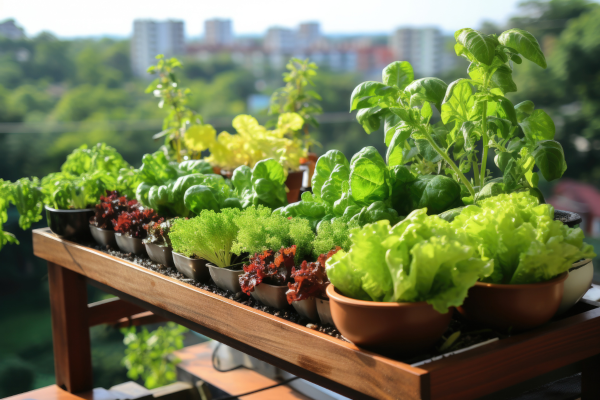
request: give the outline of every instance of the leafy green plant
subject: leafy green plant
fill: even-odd
[[[8,218],[7,210],[10,204],[11,192],[11,182],[0,179],[0,251],[3,246],[9,243],[15,244],[19,244],[19,242],[13,234],[3,230],[3,224],[7,222]]]
[[[468,72],[470,79],[460,79],[448,85],[438,78],[425,78],[414,80],[413,68],[407,61],[396,61],[383,70],[382,82],[365,82],[356,87],[351,97],[350,110],[358,110],[357,119],[368,133],[375,131],[384,123],[385,142],[388,147],[386,158],[390,167],[411,163],[411,169],[423,175],[435,172],[450,176],[463,187],[464,201],[469,203],[498,193],[520,191],[529,191],[541,197],[537,184],[540,177],[532,170],[536,165],[546,180],[558,179],[566,169],[562,146],[554,140],[555,128],[551,119],[543,110],[535,109],[532,102],[527,101],[514,105],[505,97],[506,93],[518,90],[512,78],[512,64],[521,64],[523,57],[546,69],[546,61],[537,40],[528,32],[518,29],[510,29],[499,35],[487,35],[468,28],[455,32],[455,52],[470,61]],[[491,148],[496,154],[496,164],[504,175],[493,182],[486,162]],[[441,114],[441,122],[430,124],[434,106]],[[474,176],[472,182],[464,175],[472,169]]]
[[[483,281],[495,283],[522,284],[541,282],[551,279],[560,274],[569,270],[574,262],[584,258],[595,258],[592,245],[584,243],[584,232],[579,228],[569,228],[561,222],[554,220],[554,208],[546,204],[539,204],[538,199],[526,193],[514,193],[512,194],[502,194],[482,200],[477,206],[467,206],[451,223],[458,233],[466,234],[482,256],[494,259],[494,272]]]
[[[258,207],[250,207],[244,210],[235,221],[238,229],[238,234],[232,250],[238,254],[247,253],[251,255],[262,253],[266,250],[275,250],[296,246],[295,260],[298,264],[303,260],[311,256],[314,234],[307,220],[303,218],[288,218],[273,212],[268,208],[259,205]]]
[[[302,60],[292,57],[285,67],[289,72],[283,73],[283,79],[286,85],[274,91],[270,100],[269,115],[279,116],[284,113],[297,113],[303,118],[304,122],[302,127],[304,146],[307,150],[312,145],[316,143],[311,138],[309,134],[309,126],[318,127],[319,125],[315,117],[323,112],[322,108],[319,103],[321,96],[316,92],[310,88],[315,86],[312,79],[317,75],[318,66],[313,62],[308,59]]]
[[[214,130],[211,125],[205,125],[201,116],[187,106],[192,91],[188,88],[181,88],[175,71],[182,66],[179,60],[175,58],[167,59],[161,54],[156,56],[157,64],[148,68],[148,73],[159,75],[147,88],[145,93],[151,93],[159,99],[158,108],[167,108],[167,114],[163,122],[163,130],[153,136],[154,139],[165,138],[165,146],[173,159],[180,163],[186,156],[191,159],[199,158],[202,151],[206,149],[197,139],[207,131]]]
[[[345,251],[349,251],[351,245],[350,234],[351,229],[359,227],[358,221],[353,221],[347,223],[339,219],[335,219],[331,221],[327,220],[321,221],[317,227],[317,232],[313,244],[313,258],[317,260],[320,255],[325,254],[338,247]]]
[[[273,159],[266,159],[258,162],[252,170],[247,166],[241,166],[235,169],[233,173],[232,180],[235,190],[242,203],[242,208],[246,208],[252,205],[257,206],[261,205],[274,209],[283,206],[287,204],[287,196],[285,190],[286,172],[279,162]]]
[[[327,261],[327,274],[332,284],[346,296],[364,300],[394,302],[411,302],[426,301],[441,313],[447,313],[449,307],[461,305],[467,295],[467,291],[480,278],[490,275],[493,270],[493,261],[480,256],[476,247],[465,244],[465,240],[458,235],[448,222],[436,216],[428,216],[424,208],[413,212],[402,221],[392,228],[386,220],[351,230],[352,244],[348,252],[341,250]]]
[[[235,208],[227,208],[218,213],[212,210],[203,210],[197,217],[189,219],[178,219],[171,228],[169,235],[174,251],[190,257],[206,260],[218,267],[223,268],[231,266],[236,250],[233,245],[238,233],[236,222],[240,217],[241,211]]]
[[[124,328],[120,330],[124,335],[124,344],[127,345],[122,363],[128,370],[127,376],[134,380],[142,379],[146,388],[151,389],[163,386],[176,381],[176,370],[175,365],[180,361],[169,357],[173,351],[183,348],[183,335],[188,329],[169,321],[166,326],[162,326],[155,330],[150,332],[143,326],[139,332],[136,327]]]

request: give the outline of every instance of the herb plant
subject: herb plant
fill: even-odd
[[[175,381],[177,376],[175,365],[180,361],[170,356],[173,351],[183,348],[183,335],[188,329],[169,321],[166,326],[162,326],[155,330],[150,332],[143,326],[139,332],[133,327],[120,329],[124,336],[123,342],[127,346],[122,363],[128,370],[127,376],[134,380],[142,379],[146,388],[152,389],[164,386]]]
[[[163,217],[156,222],[152,221],[146,227],[148,234],[146,239],[144,239],[144,243],[155,244],[155,245],[164,246],[172,248],[172,244],[169,235],[172,226],[176,219],[170,219],[165,221]]]
[[[285,113],[297,113],[303,118],[304,122],[302,127],[304,146],[307,151],[314,142],[309,135],[309,126],[318,127],[319,125],[315,117],[321,114],[323,110],[319,103],[321,96],[310,88],[315,86],[312,79],[317,75],[318,66],[313,62],[308,59],[302,60],[292,57],[286,65],[287,72],[283,73],[283,79],[286,84],[285,86],[274,91],[270,100],[269,115],[278,116]],[[294,133],[301,132],[296,130]]]
[[[286,294],[289,305],[296,301],[300,301],[311,298],[327,298],[325,291],[329,281],[326,272],[326,261],[342,248],[337,247],[324,254],[319,255],[316,262],[311,262],[303,261],[299,268],[293,268],[291,276],[295,281],[287,284],[289,289]]]
[[[120,213],[127,211],[127,212],[131,211],[133,207],[137,206],[137,200],[129,200],[127,196],[122,196],[116,191],[106,191],[106,196],[100,196],[100,203],[95,205],[95,215],[90,218],[90,224],[98,228],[113,230],[113,225],[112,221],[117,219]]]
[[[247,166],[241,166],[235,169],[232,178],[232,182],[235,188],[237,195],[241,200],[242,208],[246,208],[252,205],[257,206],[261,205],[274,209],[283,206],[287,204],[287,196],[285,190],[285,186],[286,174],[284,168],[275,159],[266,159],[258,162],[252,170]]]
[[[236,250],[232,247],[238,233],[236,222],[239,218],[241,211],[237,209],[227,208],[218,213],[211,210],[204,210],[196,217],[189,219],[178,219],[171,228],[169,235],[174,251],[189,257],[203,259],[221,268],[230,267]]]
[[[313,253],[314,259],[318,259],[319,255],[330,253],[328,252],[338,247],[345,251],[349,250],[351,245],[350,234],[350,230],[353,228],[359,227],[358,221],[354,221],[346,223],[340,219],[334,219],[330,221],[326,219],[320,223],[317,228],[317,232],[313,244]]]
[[[152,209],[140,207],[139,204],[132,201],[129,206],[129,211],[122,211],[113,222],[115,232],[130,236],[134,238],[143,239],[147,237],[147,227],[150,223],[160,221],[161,217]]]
[[[554,140],[555,126],[551,119],[543,110],[535,109],[533,103],[528,101],[515,105],[504,95],[518,90],[512,78],[513,64],[521,64],[523,57],[546,69],[546,60],[536,39],[528,32],[518,29],[510,29],[499,35],[487,35],[466,27],[455,33],[457,54],[469,60],[468,79],[460,79],[448,84],[437,78],[424,78],[415,80],[411,65],[405,61],[394,62],[383,70],[382,82],[365,82],[356,87],[351,97],[350,110],[358,110],[357,118],[368,134],[377,130],[383,120],[388,166],[394,167],[411,163],[410,168],[422,175],[433,173],[450,176],[461,185],[464,200],[467,204],[501,192],[528,191],[540,197],[537,187],[539,177],[533,169],[537,167],[546,180],[554,180],[562,176],[566,168],[562,146]],[[490,149],[496,153],[495,163],[502,172],[502,178],[493,180],[487,162]],[[441,114],[441,122],[430,124],[434,106]],[[473,170],[473,179],[469,180],[464,174]]]
[[[294,259],[296,252],[296,246],[292,246],[288,248],[282,248],[276,252],[272,250],[266,250],[261,253],[257,253],[250,257],[250,263],[243,266],[244,274],[239,276],[239,281],[243,292],[249,296],[256,286],[263,282],[270,285],[283,286],[291,278],[291,274],[295,264]]]

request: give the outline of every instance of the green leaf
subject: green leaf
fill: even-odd
[[[380,120],[383,113],[387,112],[387,109],[383,109],[379,106],[375,106],[375,107],[360,109],[357,113],[356,117],[358,122],[362,125],[366,132],[369,134],[379,129],[380,125]]]
[[[411,107],[413,102],[413,97],[420,101],[427,101],[434,104],[438,110],[441,110],[441,104],[446,92],[448,85],[443,81],[441,79],[428,77],[429,78],[422,78],[414,81],[406,87],[405,92],[409,94],[411,98]]]
[[[488,129],[493,131],[494,134],[496,134],[503,139],[508,139],[512,128],[512,124],[509,120],[492,116],[488,116]]]
[[[520,124],[521,128],[522,128],[526,138],[530,141],[536,143],[542,140],[553,140],[555,133],[555,127],[554,123],[548,114],[544,111],[540,109],[537,109],[528,117],[523,120]]]
[[[350,112],[356,109],[365,108],[376,105],[385,97],[389,96],[393,96],[397,93],[398,89],[391,87],[379,82],[368,81],[362,83],[355,88],[351,96],[350,105]]]
[[[476,125],[473,121],[467,121],[462,124],[460,131],[462,135],[464,142],[463,146],[466,151],[469,152],[475,149],[476,144],[479,139],[481,135],[475,130]]]
[[[506,65],[501,65],[495,72],[492,76],[491,82],[492,80],[493,85],[501,89],[503,93],[516,92],[518,88],[512,78],[512,70]]]
[[[465,28],[457,31],[455,34],[456,41],[462,45],[467,50],[480,62],[487,65],[491,65],[494,59],[497,42],[494,38],[469,28]]]
[[[514,106],[514,108],[518,122],[522,122],[525,118],[529,117],[534,111],[535,107],[533,102],[529,100],[526,100]]]
[[[384,138],[386,146],[389,146],[392,139],[396,131],[401,125],[405,125],[405,122],[400,119],[396,114],[390,112],[385,115],[384,120]]]
[[[517,114],[513,105],[511,101],[504,97],[500,97],[500,108],[498,109],[498,113],[500,117],[507,119],[515,126],[518,126]]]
[[[559,142],[552,140],[546,140],[538,143],[533,153],[533,155],[536,164],[542,173],[542,174],[547,181],[551,181],[562,177],[567,168],[562,147]]]
[[[357,205],[363,206],[367,206],[376,201],[385,201],[389,195],[389,189],[388,185],[389,175],[385,162],[375,148],[369,146],[364,148],[352,158],[350,171],[350,195]]]
[[[514,49],[524,57],[543,68],[547,67],[546,59],[536,38],[530,33],[521,29],[513,28],[502,33],[498,39],[501,44]]]
[[[422,107],[421,110],[421,115],[425,120],[428,124],[431,117],[433,114],[431,106],[429,102],[425,102]]]
[[[404,90],[408,84],[414,81],[414,74],[413,69],[410,63],[406,61],[395,61],[384,68],[382,75],[382,79],[383,83],[389,86],[395,86],[402,90]]]
[[[451,83],[446,90],[441,109],[441,117],[444,124],[454,120],[462,122],[467,121],[469,112],[472,107],[474,102],[472,89],[468,81],[464,79],[460,79]]]
[[[403,126],[396,130],[394,135],[391,141],[386,154],[386,161],[389,167],[403,164],[408,161],[403,160],[403,154],[405,147],[406,140],[410,137],[411,132],[411,128],[407,126]]]

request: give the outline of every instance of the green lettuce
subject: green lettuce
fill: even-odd
[[[467,235],[470,242],[479,249],[480,256],[493,258],[495,267],[493,274],[484,280],[491,283],[522,284],[546,281],[568,270],[573,263],[581,259],[595,257],[592,246],[584,243],[584,235],[581,229],[568,227],[559,221],[554,221],[554,207],[539,203],[537,198],[525,192],[502,194],[482,200],[478,204],[465,207],[459,215],[454,218],[452,225],[458,233]]]
[[[465,243],[466,236],[457,234],[450,223],[436,216],[428,216],[426,208],[414,211],[401,222],[392,228],[387,221],[382,221],[352,230],[350,237],[352,244],[348,252],[340,251],[327,261],[327,273],[332,284],[345,295],[356,299],[392,302],[413,302],[426,301],[441,313],[446,313],[450,307],[461,305],[467,295],[468,289],[479,279],[490,275],[493,270],[493,261],[479,255],[475,247]]]
[[[287,197],[285,189],[286,174],[283,168],[279,162],[273,159],[260,160],[251,170],[248,166],[241,166],[235,169],[232,177],[232,181],[236,194],[241,200],[242,207],[246,208],[252,205],[256,206],[261,205],[274,209],[287,205]]]

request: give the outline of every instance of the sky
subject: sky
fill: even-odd
[[[122,0],[0,0],[0,20],[13,17],[26,31],[27,35],[35,35],[42,31],[49,31],[62,38],[97,36],[131,36],[133,19],[143,18],[154,19],[184,19],[188,38],[203,35],[203,21],[212,18],[228,18],[232,20],[234,33],[238,35],[250,35],[263,34],[269,26],[294,27],[304,21],[319,21],[324,34],[383,33],[388,33],[400,26],[436,26],[449,33],[464,27],[476,28],[485,20],[503,23],[515,13],[520,0],[371,0],[366,1],[344,0],[304,0],[298,1],[278,0]]]

